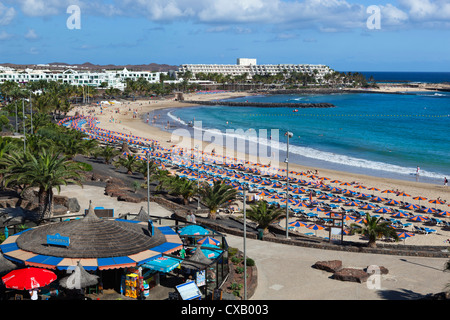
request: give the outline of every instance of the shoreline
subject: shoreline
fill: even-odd
[[[103,114],[94,113],[100,122],[98,126],[105,129],[143,137],[155,139],[160,142],[161,146],[169,148],[178,141],[172,140],[172,132],[164,130],[157,125],[164,127],[164,123],[145,123],[145,115],[151,113],[158,115],[158,111],[166,109],[174,109],[197,106],[199,104],[176,101],[172,100],[151,100],[149,104],[146,100],[142,100],[119,105],[118,108],[123,110],[116,115],[112,112],[106,112]],[[438,193],[434,198],[440,197],[442,199],[449,201],[450,188],[435,184],[390,178],[378,177],[365,174],[349,172],[317,167],[317,168],[294,163],[289,164],[290,169],[295,171],[320,170],[320,175],[333,179],[351,181],[357,181],[364,185],[379,184],[385,189],[397,189],[426,197],[430,199],[434,197],[420,194],[425,188],[428,193]],[[193,148],[197,145],[203,144],[202,150],[206,152],[210,151],[215,148],[218,154],[217,148],[222,148],[221,154],[228,154],[225,147],[208,142],[195,140],[179,136],[181,139],[180,143],[185,147]],[[211,94],[211,98],[215,99],[231,99],[239,97],[252,95],[252,93],[234,92],[224,92],[226,93]],[[205,95],[200,95],[190,94],[190,100],[205,100]],[[137,110],[137,114],[134,118],[130,116],[131,112],[127,112],[127,107]],[[239,158],[248,159],[255,156],[247,154],[236,154]],[[116,117],[116,121],[110,122],[108,118],[111,114]],[[84,108],[77,107],[79,112]],[[281,170],[284,165],[280,166]]]
[[[95,116],[99,120],[98,127],[104,129],[156,140],[158,141],[161,147],[170,149],[175,145],[187,150],[195,150],[196,145],[201,146],[200,150],[209,153],[215,148],[215,155],[224,155],[231,156],[230,151],[223,146],[215,145],[209,142],[200,141],[190,137],[179,136],[163,129],[164,123],[156,123],[152,125],[145,122],[145,116],[149,114],[157,116],[161,110],[189,107],[197,105],[171,100],[153,100],[149,101],[141,101],[129,102],[103,108],[101,115],[98,107],[85,108],[79,107],[73,111],[90,111],[88,115]],[[381,190],[389,189],[407,193],[412,196],[405,199],[398,196],[398,199],[415,204],[419,204],[449,212],[447,205],[450,201],[450,188],[440,185],[372,176],[342,171],[312,167],[293,163],[289,163],[289,171],[302,172],[318,170],[317,175],[332,180],[339,180],[343,182],[356,182],[368,188],[373,187],[380,189],[380,191],[367,191],[367,193],[391,199],[397,199],[395,195],[391,196],[381,193]],[[436,245],[445,246],[450,236],[450,232],[441,230],[441,227],[434,227],[440,232],[430,235],[417,235],[406,240],[406,244],[417,245]],[[232,149],[234,158],[256,162],[252,155],[240,153]],[[233,98],[237,96],[242,96],[242,92],[238,93],[225,93],[218,95],[214,94],[214,98]],[[441,205],[428,204],[428,200],[438,198],[448,202]],[[315,235],[322,237],[328,237],[328,231],[318,230]],[[418,196],[426,197],[427,201],[419,202],[411,198]],[[366,241],[352,236],[350,241]],[[279,169],[286,169],[285,164],[280,161]],[[302,234],[311,230],[304,228],[299,228]],[[205,99],[205,95],[195,96],[190,98]],[[440,219],[450,222],[450,217],[444,217]],[[285,219],[279,222],[281,226],[285,226]],[[420,214],[434,218],[433,214]],[[289,218],[290,222],[295,220],[295,218]],[[400,240],[399,245],[405,243]]]

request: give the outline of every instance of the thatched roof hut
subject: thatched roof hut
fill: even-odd
[[[187,268],[196,270],[199,269],[203,269],[208,265],[212,263],[213,261],[206,257],[204,253],[202,252],[201,247],[200,245],[197,245],[194,254],[190,257],[182,261],[181,265]]]
[[[103,219],[96,216],[91,204],[88,211],[82,219],[67,221],[44,225],[25,232],[16,240],[17,245],[20,249],[42,255],[46,255],[55,257],[84,258],[101,258],[127,256],[138,253],[153,247],[163,244],[166,240],[163,234],[156,228],[153,236],[150,235],[146,224],[132,223],[123,221]],[[55,235],[57,234],[70,238],[70,245],[67,247],[47,245],[47,235]]]

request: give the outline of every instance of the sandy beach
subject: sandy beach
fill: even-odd
[[[204,152],[210,152],[213,148],[217,154],[229,155],[224,147],[184,137],[180,138],[167,131],[151,126],[143,121],[147,113],[155,115],[157,120],[158,110],[169,108],[181,108],[190,106],[190,104],[171,100],[147,100],[118,103],[102,107],[102,112],[98,106],[75,107],[69,115],[74,115],[76,111],[80,114],[94,116],[99,120],[98,127],[108,130],[134,135],[159,141],[160,145],[166,148],[176,145],[188,150],[202,144]],[[318,168],[307,167],[289,162],[289,169],[296,172],[317,171],[318,177],[326,177],[332,180],[339,180],[343,182],[355,182],[368,188],[374,187],[381,191],[367,191],[365,192],[386,198],[410,202],[445,211],[449,210],[448,203],[450,203],[450,188],[443,185],[436,185],[424,183],[382,178]],[[427,226],[438,231],[431,234],[418,234],[405,240],[401,240],[398,244],[419,245],[437,245],[441,246],[450,245],[447,241],[450,237],[450,228],[445,228],[441,226]],[[222,99],[250,95],[244,92],[224,92],[212,94],[186,94],[184,99],[190,101],[197,100],[205,100]],[[296,231],[303,233],[312,232],[321,237],[328,237],[328,231],[322,230],[313,231],[299,226]],[[411,195],[411,197],[398,197],[394,194],[380,194],[385,189],[397,190]],[[432,204],[427,201],[438,198],[445,200],[445,204]],[[235,152],[234,156],[240,159],[253,160],[244,154]],[[347,240],[358,241],[367,241],[354,234]],[[428,200],[420,202],[411,198],[418,196],[426,197]],[[280,161],[279,168],[285,170],[285,164]],[[420,213],[430,218],[435,216],[432,214]],[[450,221],[450,217],[440,217],[441,220]],[[425,226],[422,222],[415,222],[414,225]],[[413,232],[413,226],[409,226],[406,231]],[[407,222],[406,218],[398,218],[403,222]],[[284,226],[285,222],[281,220],[280,225]],[[291,221],[297,220],[291,217]]]

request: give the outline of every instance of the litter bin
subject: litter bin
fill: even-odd
[[[148,284],[146,283],[145,282],[143,286],[144,290],[144,297],[147,297],[145,298],[149,297],[149,291],[150,289]]]
[[[258,240],[262,240],[263,238],[263,229],[257,229],[258,233],[257,238]]]

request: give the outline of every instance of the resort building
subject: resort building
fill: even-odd
[[[123,90],[126,85],[126,79],[136,80],[140,78],[143,78],[152,84],[160,81],[160,72],[140,71],[130,71],[125,68],[122,70],[104,70],[100,72],[79,71],[71,69],[68,69],[62,72],[49,70],[36,70],[32,69],[16,70],[9,68],[2,68],[0,71],[0,84],[6,81],[13,81],[19,83],[25,83],[42,80],[51,81],[58,81],[62,83],[67,83],[72,85],[81,86],[86,85],[96,87],[111,87]]]
[[[310,75],[314,75],[318,80],[322,80],[325,75],[334,71],[325,65],[299,64],[280,64],[272,65],[274,64],[258,65],[256,59],[238,58],[237,60],[237,64],[233,65],[205,64],[184,64],[179,68],[178,72],[182,74],[188,71],[191,72],[194,78],[199,73],[216,73],[233,76],[239,76],[246,73],[249,79],[256,75],[273,75],[281,73],[290,73],[294,72],[301,73],[306,73]]]

